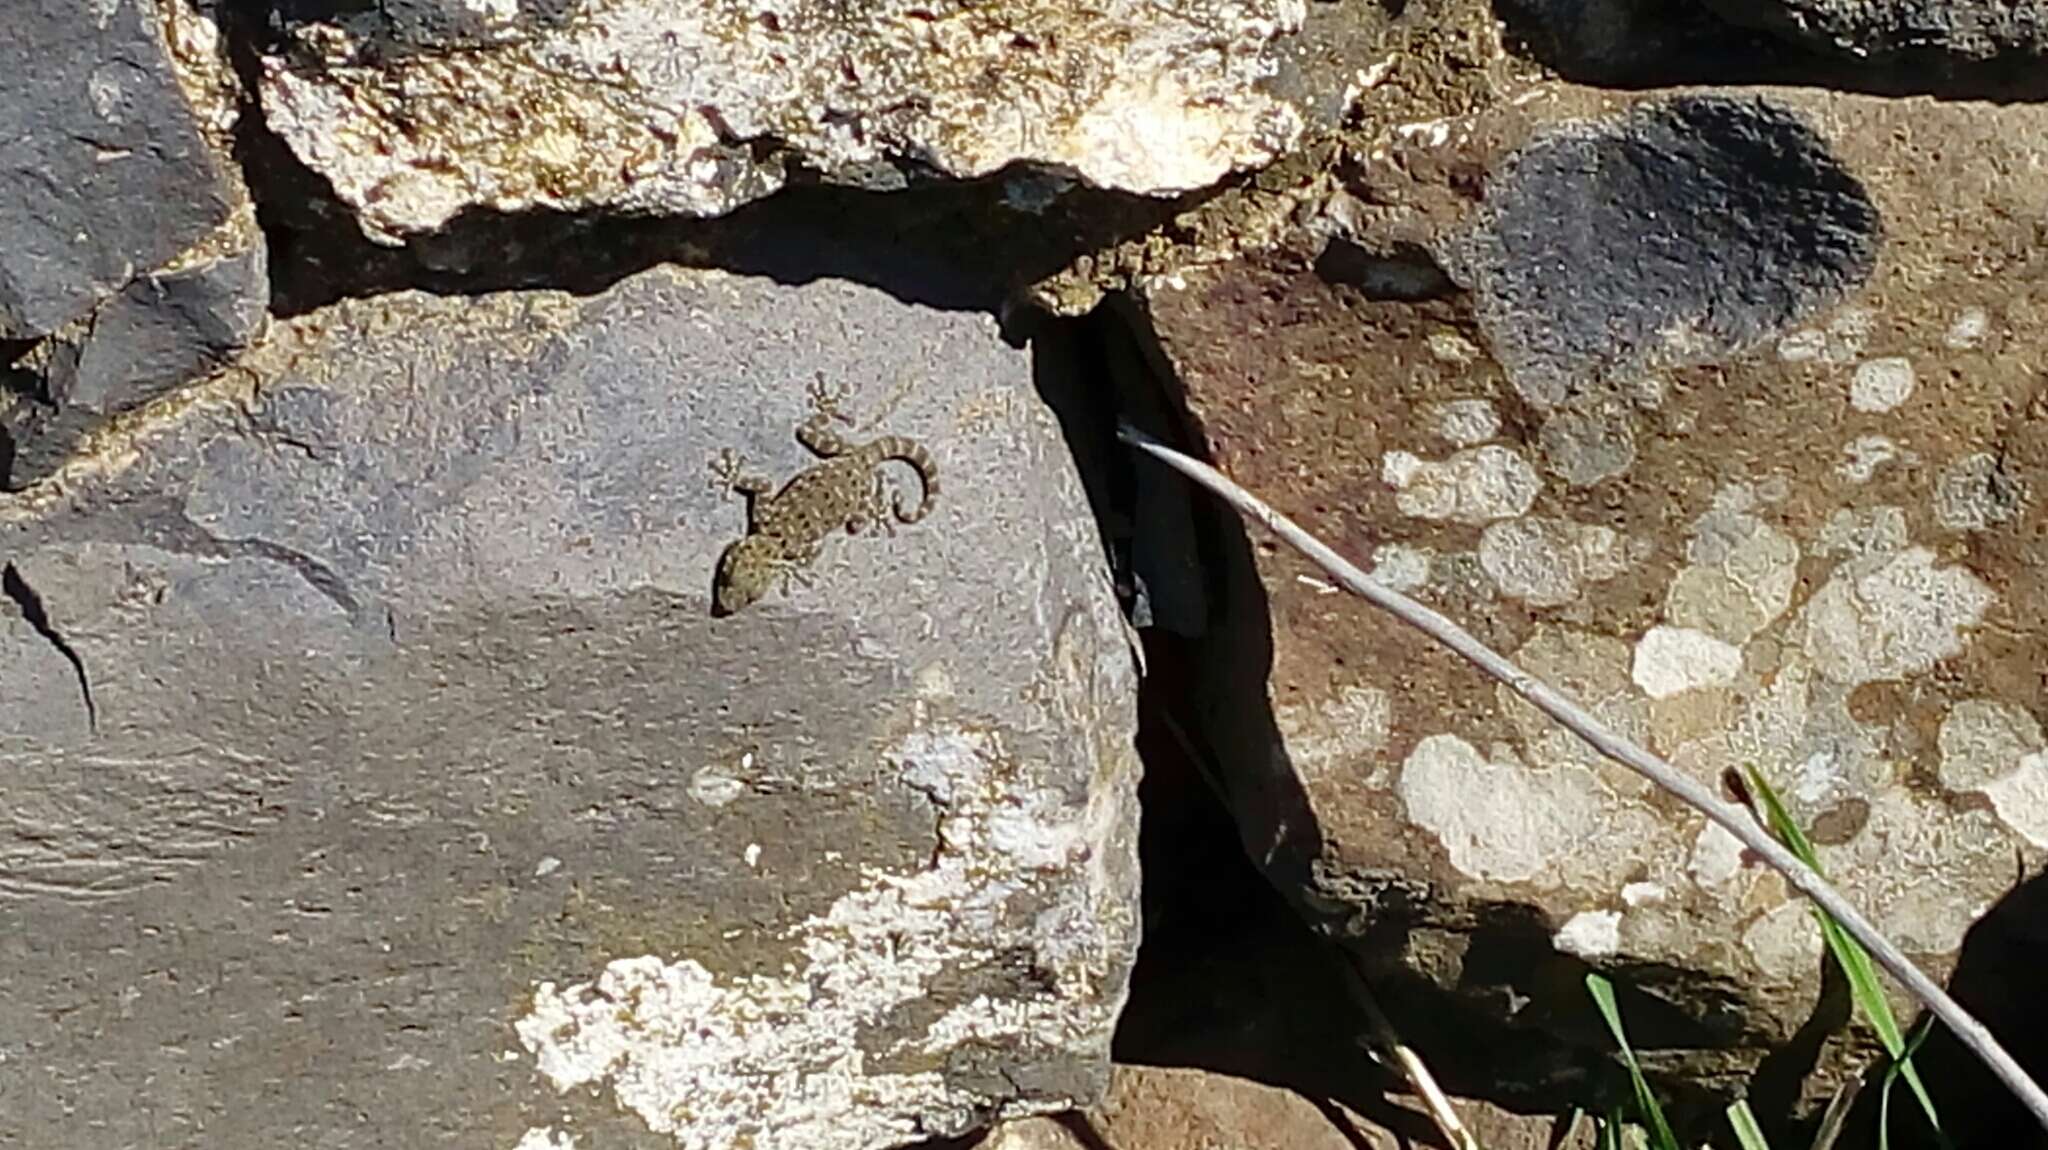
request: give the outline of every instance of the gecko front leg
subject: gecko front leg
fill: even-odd
[[[807,390],[813,414],[797,429],[796,436],[801,444],[821,459],[832,459],[852,451],[854,446],[833,427],[834,422],[852,427],[854,420],[844,413],[842,404],[847,394],[845,389],[835,389],[826,384],[823,373],[819,372]]]
[[[734,450],[723,448],[710,465],[713,476],[712,486],[723,492],[728,491],[739,495],[744,502],[749,531],[753,530],[757,520],[756,512],[758,499],[774,490],[773,482],[764,475],[747,470]]]

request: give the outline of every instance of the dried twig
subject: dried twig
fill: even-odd
[[[1418,1053],[1403,1041],[1379,1005],[1354,957],[1343,953],[1340,965],[1353,997],[1365,1014],[1370,1033],[1363,1039],[1366,1050],[1377,1061],[1402,1075],[1412,1093],[1422,1102],[1450,1150],[1483,1150],[1477,1138],[1464,1126],[1448,1096],[1443,1091]],[[1217,772],[1180,723],[1167,713],[1158,717],[1220,802],[1228,802],[1229,794]]]
[[[1807,867],[1740,808],[1722,800],[1698,782],[1612,730],[1560,692],[1501,656],[1441,613],[1376,582],[1320,540],[1212,468],[1127,425],[1120,426],[1119,437],[1201,484],[1314,561],[1348,590],[1441,643],[1526,699],[1608,758],[1626,766],[1724,828],[1854,936],[1888,972],[1958,1036],[2048,1129],[2048,1097],[1986,1028],[1876,930],[1870,921],[1817,873]]]

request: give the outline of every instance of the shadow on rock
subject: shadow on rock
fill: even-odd
[[[1968,931],[1948,988],[1955,1000],[1983,1023],[2037,1082],[2048,1080],[2048,998],[2042,995],[2043,971],[2048,968],[2048,870],[2023,880]],[[1956,1150],[2026,1150],[2048,1146],[2048,1138],[2017,1100],[1949,1030],[1937,1026],[1913,1059]],[[1890,1108],[1889,1145],[1907,1150],[1920,1150],[1938,1145],[1909,1092],[1895,1084]],[[1876,1146],[1881,1064],[1860,1096],[1841,1144],[1847,1146]]]

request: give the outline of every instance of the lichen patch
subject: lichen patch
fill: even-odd
[[[1915,546],[1897,554],[1848,561],[1841,565],[1810,601],[1802,615],[1804,651],[1822,673],[1835,682],[1852,685],[1903,678],[1926,671],[1963,650],[1966,630],[1978,624],[1995,599],[1989,586],[1961,566],[1937,566],[1934,552]]]
[[[1788,610],[1796,582],[1800,548],[1791,537],[1752,513],[1719,505],[1696,519],[1687,547],[1688,565],[1680,570],[1667,591],[1665,617],[1670,625],[1696,631],[1739,648]]]
[[[1944,344],[1952,350],[1971,350],[1981,345],[1989,329],[1989,315],[1983,307],[1969,306],[1959,312],[1944,334]]]
[[[1456,447],[1473,447],[1495,438],[1500,431],[1500,419],[1491,402],[1483,399],[1458,399],[1435,404],[1428,413],[1439,435]]]
[[[1563,885],[1590,891],[1615,890],[1636,864],[1639,845],[1656,841],[1653,815],[1610,790],[1591,769],[1575,764],[1533,769],[1503,745],[1487,757],[1459,736],[1443,734],[1423,738],[1404,761],[1397,790],[1412,822],[1438,837],[1454,866],[1475,878],[1506,882],[1525,882],[1547,890]]]
[[[1997,457],[1989,453],[1974,453],[1960,458],[1945,468],[1936,485],[1933,502],[1935,517],[1943,526],[1960,531],[1979,531],[2011,520],[2021,513],[2027,490],[2018,478],[2006,471]]]
[[[1858,436],[1843,448],[1844,461],[1836,467],[1837,473],[1855,483],[1868,483],[1880,467],[1899,458],[1900,450],[1893,439],[1880,435]]]
[[[1620,912],[1604,910],[1590,910],[1576,913],[1553,935],[1552,942],[1559,951],[1586,959],[1595,959],[1615,954],[1620,950],[1622,916]]]
[[[1909,399],[1916,387],[1916,373],[1910,360],[1903,357],[1885,357],[1864,362],[1855,369],[1850,386],[1850,403],[1855,410],[1868,413],[1885,413],[1897,408]]]
[[[1385,690],[1347,683],[1336,692],[1313,703],[1275,706],[1275,722],[1296,772],[1305,783],[1313,783],[1346,766],[1361,762],[1386,747],[1391,723],[1391,699]]]
[[[1585,487],[1626,472],[1634,461],[1636,450],[1632,420],[1626,406],[1617,404],[1593,409],[1567,408],[1551,415],[1539,431],[1538,444],[1547,469],[1573,487]]]
[[[2024,709],[1994,699],[1972,699],[1956,704],[1939,730],[1940,778],[1945,788],[1955,792],[1976,792],[1988,797],[1998,818],[2036,848],[2048,847],[2048,752],[2039,722]]]
[[[936,1070],[883,1071],[870,1064],[878,1055],[917,1055],[920,1063],[962,1041],[994,1037],[1053,1048],[1091,1048],[1107,1036],[1115,1003],[1101,993],[1116,961],[1117,911],[1097,898],[1096,884],[1055,877],[1088,870],[1097,814],[1077,812],[1057,795],[1019,786],[994,735],[951,727],[913,731],[890,753],[893,773],[933,799],[944,847],[933,867],[910,874],[871,871],[863,885],[787,932],[793,960],[778,974],[717,975],[694,958],[647,955],[612,960],[593,980],[565,987],[542,981],[514,1031],[557,1091],[602,1086],[652,1130],[691,1150],[746,1144],[795,1150],[893,1145],[970,1122],[976,1108],[1006,1103],[957,1088]],[[1045,993],[997,1001],[981,995],[960,1003],[922,1030],[893,1036],[876,1024],[898,1007],[929,998],[948,971],[973,970],[1015,947],[1028,947],[1049,986]],[[1066,891],[1067,914],[1056,907],[1058,946],[1039,938],[1041,922],[1010,923],[1009,900],[1039,886]]]
[[[1414,590],[1427,584],[1430,577],[1432,554],[1426,549],[1403,543],[1386,543],[1374,548],[1374,566],[1369,575],[1373,580],[1391,589],[1405,592]]]
[[[1767,975],[1777,979],[1797,979],[1821,958],[1823,943],[1819,928],[1809,909],[1800,901],[1787,901],[1762,914],[1743,931],[1742,942],[1752,961]]]
[[[1636,646],[1632,673],[1633,681],[1653,699],[1665,699],[1687,691],[1733,683],[1742,670],[1742,653],[1739,648],[1703,632],[1678,627],[1658,626],[1650,629]]]
[[[1382,461],[1382,479],[1397,490],[1396,505],[1403,514],[1416,518],[1477,524],[1526,514],[1541,489],[1541,481],[1525,457],[1505,446],[1491,444],[1459,451],[1441,462],[1427,461],[1407,451],[1387,452]]]
[[[1586,585],[1615,577],[1626,568],[1625,549],[1618,534],[1605,527],[1583,525],[1562,520],[1528,517],[1492,523],[1481,535],[1477,555],[1482,568],[1504,594],[1538,606],[1557,606],[1577,600]]]

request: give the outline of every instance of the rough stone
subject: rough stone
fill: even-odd
[[[33,340],[58,330],[151,269],[162,267],[227,221],[237,201],[233,186],[188,103],[164,37],[158,6],[150,0],[116,0],[86,6],[66,0],[26,0],[9,8],[8,35],[0,40],[0,138],[10,142],[0,157],[0,340]]]
[[[86,317],[44,340],[18,365],[33,374],[35,391],[0,419],[0,433],[13,443],[12,468],[0,469],[0,485],[19,488],[54,473],[89,436],[113,419],[223,366],[262,331],[267,320],[267,251],[251,211],[244,210],[212,237],[165,267],[139,276]]]
[[[1859,58],[1900,56],[1947,57],[1968,62],[2010,59],[2048,63],[2048,4],[2037,0],[1707,0],[1708,6],[1735,22],[1758,26],[1805,45]]]
[[[1536,136],[1489,175],[1486,220],[1463,241],[1443,245],[1455,279],[1470,289],[1478,322],[1520,396],[1534,405],[1556,408],[1576,393],[1661,368],[1711,362],[1756,344],[1866,278],[1874,258],[1879,223],[1867,197],[1805,124],[1770,102],[1709,95],[1648,102],[1626,115]]]
[[[1351,238],[1370,247],[1375,226],[1444,254],[1462,290],[1431,300],[1384,298],[1317,274],[1314,236],[1145,286],[1140,310],[1188,404],[1199,445],[1230,473],[1355,557],[1401,573],[1399,583],[1710,785],[1751,764],[1774,780],[1844,891],[1937,975],[1952,967],[1967,927],[2010,887],[2015,859],[2041,864],[2048,765],[2038,732],[2048,704],[2038,653],[2048,641],[2048,411],[2024,334],[2048,319],[2038,221],[2048,215],[2048,112],[1795,91],[1615,95],[1550,82],[1423,134],[1367,142],[1351,195],[1377,206]],[[1660,1003],[1659,1073],[1732,1090],[1815,1012],[1822,965],[1810,914],[1733,842],[1410,630],[1318,587],[1320,572],[1251,531],[1210,659],[1202,713],[1252,853],[1324,926],[1372,962],[1522,1035],[1492,1048],[1505,1061],[1534,1041],[1598,1042],[1575,963],[1615,968]],[[1476,513],[1439,491],[1459,455],[1489,449],[1542,464],[1533,485]],[[1484,399],[1501,415],[1484,448],[1447,442],[1445,405]],[[1853,1033],[1820,1061],[1820,1079],[1864,1065]]]
[[[973,178],[1019,162],[1071,173],[1096,185],[1146,193],[1182,192],[1275,157],[1297,138],[1302,112],[1268,90],[1282,60],[1274,41],[1302,25],[1301,0],[1187,0],[1165,5],[1123,1],[1082,9],[1030,0],[998,5],[895,3],[851,13],[805,0],[727,11],[674,0],[585,0],[570,14],[499,6],[417,5],[294,23],[263,65],[262,97],[270,126],[356,210],[367,234],[384,240],[434,230],[463,210],[592,209],[698,216],[718,215],[778,189],[798,166],[855,182],[899,187],[909,169]]]
[[[1318,1102],[1288,1090],[1201,1069],[1117,1065],[1105,1101],[1089,1111],[1052,1118],[1032,1118],[999,1126],[982,1145],[989,1150],[1086,1150],[1108,1146],[1122,1150],[1209,1150],[1222,1146],[1244,1150],[1391,1150],[1415,1144],[1415,1132],[1429,1129],[1427,1116],[1414,1109],[1399,1113],[1400,1122],[1375,1122],[1334,1101]],[[1495,1150],[1586,1150],[1594,1144],[1591,1122],[1581,1122],[1562,1139],[1553,1139],[1553,1119],[1546,1115],[1520,1115],[1483,1102],[1453,1098],[1452,1105],[1480,1143]]]
[[[982,315],[919,308],[838,280],[793,287],[715,274],[650,271],[588,298],[542,291],[443,299],[405,292],[294,317],[233,371],[129,421],[44,485],[0,501],[0,664],[10,668],[0,741],[9,815],[0,825],[0,1058],[17,1089],[0,1113],[0,1143],[70,1146],[90,1113],[95,1144],[884,1147],[1092,1101],[1105,1083],[1108,1043],[1136,945],[1134,673],[1084,496],[1022,354]],[[805,582],[724,620],[708,611],[713,561],[744,528],[739,501],[709,481],[723,449],[781,480],[811,462],[793,437],[814,375],[843,390],[850,436],[915,436],[936,455],[944,483],[932,514],[892,535],[829,538]]]
[[[224,48],[212,19],[182,1],[117,0],[92,10],[42,6],[25,15],[26,36],[0,48],[0,133],[25,142],[0,165],[0,338],[36,340],[0,372],[0,488],[16,489],[47,476],[107,422],[217,368],[262,332],[269,295],[267,253],[251,202],[231,163],[232,82]],[[17,48],[30,55],[12,63],[6,53]]]

